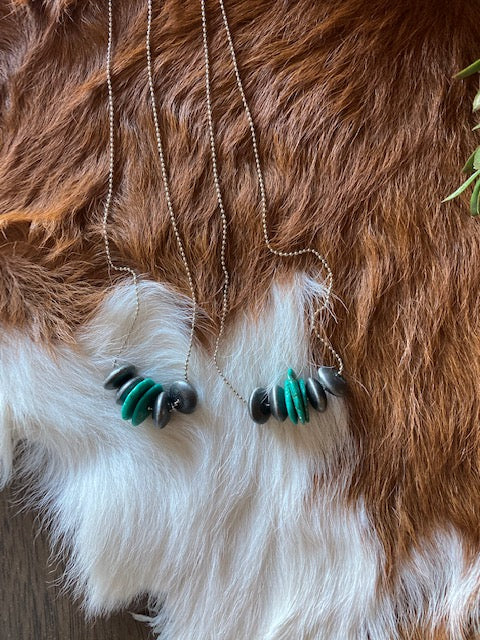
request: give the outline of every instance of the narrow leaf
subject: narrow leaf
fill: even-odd
[[[476,152],[480,149],[480,145],[469,157],[464,166],[462,169],[462,172],[469,175],[474,171],[474,160]]]
[[[480,169],[480,147],[476,149],[476,150],[474,153],[473,168],[476,170]]]
[[[473,191],[471,196],[470,205],[470,211],[472,216],[477,216],[479,213],[479,206],[480,184],[480,178],[476,183]]]
[[[475,180],[480,174],[480,170],[477,170],[454,192],[445,198],[442,202],[446,202],[451,200],[455,198],[465,191]]]
[[[480,90],[475,96],[473,103],[473,110],[474,112],[480,109]]]
[[[477,72],[480,72],[480,59],[479,59],[473,63],[459,72],[453,77],[457,78],[462,79],[472,75]]]
[[[474,127],[473,126],[472,131],[474,131],[480,129],[480,123],[478,124]]]

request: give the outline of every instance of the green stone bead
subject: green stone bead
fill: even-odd
[[[303,379],[299,379],[298,381],[301,393],[304,408],[305,414],[305,422],[309,423],[309,415],[308,400],[305,381]]]
[[[288,369],[288,380],[290,391],[298,418],[303,425],[306,421],[306,414],[301,391],[296,375],[293,369]]]
[[[124,420],[130,420],[132,417],[135,409],[138,402],[145,392],[149,390],[155,383],[151,378],[147,378],[134,387],[126,397],[122,406],[121,415]]]
[[[284,386],[285,396],[285,402],[289,418],[294,424],[298,424],[298,418],[290,388],[290,383],[289,379],[287,379]]]
[[[159,393],[163,391],[163,386],[160,384],[154,384],[151,388],[142,395],[135,408],[132,417],[132,426],[138,426],[151,415],[155,399]]]

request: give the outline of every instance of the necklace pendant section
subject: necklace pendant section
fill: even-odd
[[[298,377],[293,369],[288,369],[287,376],[283,387],[276,385],[267,393],[266,389],[259,387],[255,389],[250,396],[248,403],[248,408],[251,419],[258,424],[264,424],[272,414],[277,421],[282,422],[288,417],[293,424],[307,424],[310,420],[309,406],[319,412],[324,412],[327,407],[327,393],[340,397],[344,396],[347,392],[347,382],[335,367],[323,366],[318,369],[318,379],[310,377],[306,381]]]
[[[156,428],[164,428],[170,420],[172,412],[176,411],[187,414],[191,413],[195,410],[197,403],[197,393],[195,389],[188,381],[184,380],[173,382],[167,394],[162,385],[149,378],[138,375],[137,369],[132,365],[126,364],[113,370],[104,381],[104,388],[109,389],[117,389],[116,402],[122,406],[121,415],[124,420],[131,420],[133,426],[139,425],[151,416]]]

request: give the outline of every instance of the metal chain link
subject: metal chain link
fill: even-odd
[[[228,306],[229,273],[226,264],[226,257],[227,221],[219,182],[214,132],[210,86],[210,69],[208,47],[207,27],[205,5],[205,0],[201,0],[202,22],[203,43],[205,67],[205,83],[210,146],[214,181],[218,205],[220,211],[222,226],[221,249],[221,265],[224,277],[222,308],[219,330],[216,339],[213,357],[215,367],[222,380],[241,401],[247,404],[247,401],[233,385],[223,371],[218,362],[218,357],[220,342],[224,332],[226,318]]]
[[[326,291],[322,306],[316,310],[313,317],[312,328],[318,338],[330,351],[339,364],[339,373],[343,372],[343,362],[340,356],[326,339],[319,334],[316,322],[319,315],[328,307],[333,285],[333,274],[325,258],[313,248],[307,248],[289,252],[280,251],[273,248],[268,234],[266,198],[263,175],[260,162],[255,128],[243,87],[239,71],[234,47],[223,1],[219,0],[220,7],[237,84],[249,125],[261,198],[261,214],[262,228],[266,246],[272,254],[282,257],[300,256],[309,253],[315,255],[326,271]],[[226,254],[227,222],[219,181],[213,124],[212,105],[210,87],[210,71],[205,0],[201,0],[203,43],[205,63],[205,77],[210,145],[216,194],[222,222],[221,262],[224,279],[221,320],[214,351],[214,361],[217,371],[225,383],[242,402],[247,403],[246,399],[237,391],[225,375],[218,363],[218,355],[221,340],[223,336],[228,308],[228,293],[230,280],[225,258]],[[108,0],[108,42],[106,62],[108,97],[109,129],[109,167],[108,188],[102,221],[102,231],[107,261],[109,268],[119,272],[127,272],[132,276],[135,292],[135,309],[132,321],[113,364],[114,367],[127,343],[139,314],[139,297],[138,278],[136,272],[128,266],[115,265],[112,261],[107,227],[113,194],[114,168],[114,106],[111,74],[113,31],[113,0]],[[156,137],[157,149],[160,161],[163,185],[170,219],[178,247],[186,272],[192,300],[192,315],[188,349],[184,366],[184,377],[188,382],[188,370],[193,344],[197,311],[197,303],[193,281],[182,241],[179,233],[172,203],[157,113],[152,69],[151,46],[152,0],[148,0],[148,11],[146,41],[147,65],[149,86]]]
[[[249,126],[261,199],[261,222],[265,244],[271,253],[280,257],[290,257],[311,254],[317,258],[326,272],[326,290],[322,305],[314,312],[312,320],[312,330],[320,341],[327,347],[338,363],[338,371],[340,375],[344,368],[342,359],[330,343],[320,335],[317,325],[318,317],[329,305],[333,284],[333,273],[325,257],[313,248],[306,248],[289,252],[279,251],[272,246],[268,232],[267,221],[267,208],[264,181],[260,160],[255,129],[250,109],[245,94],[238,66],[232,38],[223,0],[218,0],[219,3],[238,90],[240,94]],[[218,363],[218,355],[220,342],[223,335],[228,307],[229,274],[225,263],[227,223],[219,181],[214,133],[210,84],[210,71],[207,22],[205,4],[205,0],[201,0],[203,47],[204,53],[207,114],[214,181],[218,205],[221,214],[222,230],[221,259],[222,270],[224,275],[223,300],[220,326],[214,350],[214,361],[216,369],[225,383],[239,399],[246,403],[246,399],[237,391],[225,375]]]
[[[181,238],[179,233],[177,224],[171,199],[169,183],[160,132],[155,96],[152,68],[151,49],[152,4],[152,0],[148,0],[148,9],[146,42],[147,62],[148,78],[154,124],[158,154],[160,160],[162,177],[167,206],[171,223],[175,236],[179,252],[181,256],[187,277],[191,295],[192,305],[191,327],[189,338],[189,343],[184,365],[184,378],[188,382],[188,373],[189,363],[193,345],[197,311],[197,301],[192,277]]]
[[[139,298],[138,277],[135,271],[127,266],[118,266],[113,263],[111,256],[107,225],[113,193],[114,167],[114,105],[111,73],[113,32],[113,0],[108,0],[108,40],[106,64],[106,70],[108,94],[109,129],[109,166],[108,189],[102,222],[102,229],[106,256],[109,268],[121,272],[127,272],[131,274],[133,280],[135,293],[135,310],[132,322],[125,336],[119,351],[113,362],[113,367],[115,367],[119,357],[126,346],[139,314]],[[171,199],[168,176],[163,151],[157,113],[154,88],[151,57],[152,0],[148,0],[148,10],[146,40],[147,67],[152,110],[156,135],[157,148],[161,166],[162,179],[171,223],[173,228],[177,244],[186,272],[192,300],[192,316],[189,343],[184,365],[184,378],[188,382],[188,369],[193,343],[196,319],[197,304],[193,281],[181,238],[178,229]]]
[[[109,164],[108,189],[104,207],[104,211],[102,221],[102,232],[106,256],[109,269],[119,272],[127,272],[131,274],[133,280],[135,293],[135,309],[132,321],[119,350],[113,361],[113,367],[114,369],[120,356],[125,347],[132,332],[139,313],[139,295],[137,274],[134,270],[127,266],[119,266],[114,264],[111,257],[110,247],[107,228],[107,223],[110,211],[113,194],[114,168],[114,109],[111,70],[112,56],[113,27],[112,0],[108,0],[108,41],[106,61],[106,71],[108,95],[109,139]]]

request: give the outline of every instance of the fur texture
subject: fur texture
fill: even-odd
[[[247,639],[327,638],[331,640],[399,638],[400,625],[431,624],[433,628],[446,621],[455,639],[474,609],[472,601],[478,585],[479,563],[463,569],[464,551],[457,532],[439,533],[434,544],[424,544],[402,571],[393,591],[380,587],[386,556],[362,502],[348,506],[345,494],[357,455],[343,403],[332,398],[328,412],[316,415],[310,425],[293,429],[288,423],[254,426],[245,415],[245,409],[222,384],[203,350],[195,349],[191,372],[199,387],[201,408],[189,418],[179,415],[160,433],[147,422],[136,430],[121,420],[111,392],[98,390],[131,317],[135,298],[131,287],[118,287],[79,337],[77,348],[59,346],[53,356],[22,335],[5,335],[2,342],[1,402],[9,421],[3,424],[3,438],[26,442],[20,469],[36,478],[31,502],[42,505],[56,548],[70,553],[66,584],[85,599],[86,610],[93,615],[123,606],[142,593],[150,593],[155,612],[151,625],[164,637],[178,640],[202,638]],[[248,316],[233,329],[228,339],[229,373],[241,388],[279,382],[273,374],[292,364],[300,370],[310,356],[303,311],[321,291],[313,282],[298,276],[292,286],[274,289],[267,309],[258,323]],[[188,316],[186,303],[157,283],[144,283],[141,290],[142,310],[127,358],[145,362],[145,372],[160,380],[180,377],[188,337]],[[313,475],[320,486],[314,502],[310,496]],[[7,469],[9,464],[10,444],[3,452]]]
[[[111,292],[99,230],[108,168],[105,57],[106,16],[104,3],[47,0],[0,4],[0,212],[0,317],[4,331],[1,357],[4,476],[8,478],[13,436],[27,443],[26,468],[43,468],[38,494],[73,550],[72,573],[85,586],[92,611],[119,605],[140,589],[164,595],[171,638],[191,638],[195,624],[208,637],[242,637],[233,620],[258,638],[414,637],[459,639],[477,633],[480,472],[480,316],[480,231],[461,203],[439,204],[458,181],[458,170],[472,146],[470,106],[475,82],[453,82],[452,74],[478,56],[478,3],[455,0],[387,2],[383,0],[270,1],[238,0],[226,3],[242,74],[258,132],[269,206],[269,226],[277,248],[290,249],[311,243],[327,255],[336,277],[337,305],[325,328],[344,356],[352,390],[348,414],[310,433],[243,429],[240,410],[212,374],[203,378],[209,406],[165,438],[141,429],[142,439],[122,428],[106,396],[97,396],[97,370],[123,315],[120,300],[132,296],[117,279]],[[225,349],[246,389],[256,376],[262,383],[287,363],[274,349],[277,329],[294,347],[289,364],[311,351],[318,362],[326,356],[317,343],[306,345],[301,301],[289,286],[296,271],[318,276],[314,262],[273,259],[262,245],[255,174],[247,124],[236,92],[216,2],[209,3],[216,131],[221,175],[229,221],[228,263],[232,273],[231,308]],[[179,365],[183,332],[166,317],[188,291],[162,195],[147,88],[144,51],[145,2],[115,2],[114,88],[118,115],[116,193],[110,229],[116,260],[169,287],[167,298],[146,308],[134,342],[159,378]],[[208,154],[198,2],[168,0],[156,8],[153,33],[158,100],[175,204],[205,319],[198,333],[197,367],[205,369],[221,306],[220,231]],[[122,466],[136,479],[141,461],[151,473],[133,482],[148,524],[140,533],[157,546],[162,530],[166,552],[145,566],[131,529],[138,515],[123,507],[130,486]],[[219,488],[205,487],[201,530],[185,515],[198,497],[188,480],[206,478],[220,474]],[[269,321],[268,340],[247,381],[243,362],[255,353],[255,323]],[[160,461],[164,467],[164,493],[154,491],[156,503],[147,514],[145,494]],[[126,534],[117,540],[105,525],[119,507]],[[299,306],[292,328],[285,325],[278,308],[292,309],[296,299]],[[130,567],[119,597],[114,576],[123,567]],[[88,501],[95,486],[104,498],[101,511]],[[272,280],[284,289],[284,298],[270,297]],[[197,540],[185,555],[172,545],[190,542]],[[99,545],[89,550],[94,528],[99,528]],[[262,451],[274,465],[267,480]],[[159,348],[149,338],[163,330]],[[61,393],[41,383],[56,380]],[[107,556],[119,549],[118,564]],[[246,534],[259,535],[256,547]],[[157,285],[145,285],[145,298]],[[186,561],[181,571],[175,553]],[[259,566],[257,581],[249,568]],[[191,526],[191,537],[180,537]]]

